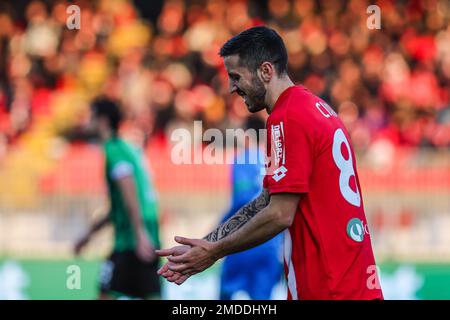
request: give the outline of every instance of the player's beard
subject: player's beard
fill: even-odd
[[[262,110],[266,108],[266,104],[265,99],[267,90],[261,80],[255,75],[252,80],[252,86],[247,90],[247,99],[244,99],[244,101],[250,113],[254,113]]]

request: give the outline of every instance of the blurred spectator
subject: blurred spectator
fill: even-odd
[[[204,128],[215,127],[221,128],[241,126],[247,114],[241,100],[227,95],[227,77],[217,52],[224,40],[250,26],[263,23],[277,30],[285,40],[290,57],[289,66],[291,77],[328,101],[338,112],[348,127],[357,150],[368,150],[379,138],[397,146],[404,145],[418,147],[448,148],[450,144],[450,46],[450,6],[447,0],[397,2],[352,0],[346,1],[278,0],[257,1],[241,0],[156,1],[152,8],[144,1],[96,1],[34,0],[2,3],[0,9],[0,160],[6,148],[40,116],[50,116],[58,107],[53,98],[59,93],[75,92],[90,98],[100,93],[119,100],[125,106],[127,120],[147,138],[154,137],[166,139],[169,128],[201,118],[204,122]],[[66,7],[75,3],[81,7],[81,30],[66,29]],[[381,7],[382,30],[369,30],[366,25],[368,4],[376,4]],[[80,120],[79,113],[66,116],[68,124],[77,125]]]

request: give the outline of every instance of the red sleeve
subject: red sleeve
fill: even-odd
[[[271,147],[274,161],[270,163],[275,163],[271,174],[266,177],[264,185],[268,188],[270,194],[287,192],[288,193],[307,193],[309,190],[309,182],[312,170],[313,160],[313,131],[311,125],[302,119],[302,117],[296,112],[292,112],[287,109],[283,120],[271,125],[270,131]]]

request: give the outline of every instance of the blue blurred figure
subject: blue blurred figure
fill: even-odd
[[[282,234],[279,235],[255,248],[228,256],[224,260],[222,266],[220,290],[220,300],[231,300],[238,293],[245,292],[252,300],[267,300],[271,298],[272,291],[282,277],[283,267],[280,257],[282,245]],[[262,189],[262,182],[264,170],[264,156],[259,147],[258,137],[256,141],[248,141],[249,143],[245,145],[241,154],[238,154],[232,166],[232,200],[231,207],[227,213],[223,216],[221,223],[227,220],[238,210],[244,205],[261,193]],[[257,132],[265,127],[263,120],[256,116],[251,115],[247,120],[245,126],[246,129],[253,129]],[[237,159],[245,156],[245,161],[239,161],[245,163],[239,164]],[[256,154],[257,163],[248,159],[254,159]]]

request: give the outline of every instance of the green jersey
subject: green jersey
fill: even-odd
[[[160,248],[158,222],[158,211],[155,191],[149,177],[147,166],[142,153],[139,149],[126,142],[122,138],[114,137],[105,142],[104,146],[106,162],[105,171],[111,205],[110,214],[111,219],[114,226],[115,238],[114,251],[134,250],[136,245],[135,233],[131,222],[130,215],[127,211],[127,207],[123,199],[117,180],[126,176],[132,176],[135,183],[140,211],[145,228],[154,245],[158,248]]]

